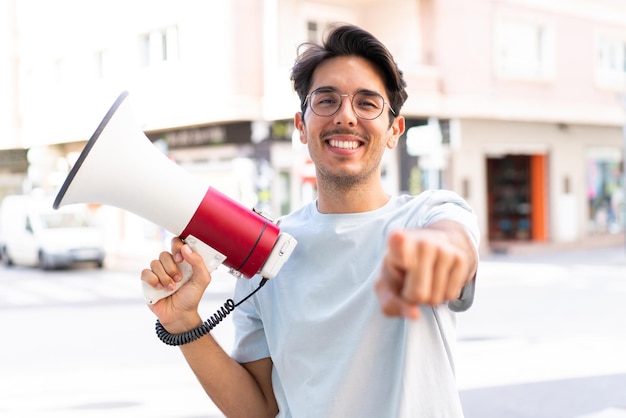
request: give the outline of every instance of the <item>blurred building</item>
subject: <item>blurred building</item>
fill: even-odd
[[[624,223],[623,172],[624,79],[626,70],[626,3],[618,0],[366,0],[304,1],[300,0],[156,1],[3,0],[0,35],[3,57],[0,67],[2,122],[0,136],[0,195],[42,188],[54,193],[102,117],[121,91],[129,91],[138,127],[179,164],[245,205],[254,205],[275,216],[289,212],[315,197],[314,173],[303,148],[293,139],[293,115],[300,107],[289,80],[289,71],[300,42],[321,39],[328,24],[339,21],[355,23],[371,31],[390,47],[409,84],[409,99],[402,111],[407,120],[407,133],[399,148],[386,156],[384,178],[388,191],[416,193],[428,188],[450,188],[462,194],[478,212],[485,249],[513,242],[573,243],[622,231]],[[123,222],[120,231],[147,235],[141,227],[132,227]]]

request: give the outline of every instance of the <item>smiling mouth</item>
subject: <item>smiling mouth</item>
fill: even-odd
[[[356,141],[334,140],[332,139],[328,141],[328,143],[331,147],[343,149],[354,149],[358,148],[361,144],[361,142],[357,141]]]

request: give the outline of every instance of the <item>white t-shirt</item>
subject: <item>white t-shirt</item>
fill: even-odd
[[[243,363],[271,356],[274,365],[272,377],[274,390],[280,408],[279,417],[310,418],[412,418],[463,417],[454,375],[453,350],[455,342],[455,314],[445,305],[421,308],[421,317],[415,321],[387,317],[382,313],[374,288],[385,250],[387,236],[394,230],[422,227],[442,219],[456,220],[465,225],[477,248],[479,239],[476,217],[464,201],[454,193],[446,191],[428,191],[415,197],[407,196],[394,197],[384,206],[371,212],[351,214],[322,214],[317,211],[315,201],[283,219],[279,228],[295,237],[298,243],[293,253],[275,278],[267,282],[259,292],[232,313],[236,331],[233,358]],[[234,301],[239,301],[256,288],[259,278],[238,280]]]

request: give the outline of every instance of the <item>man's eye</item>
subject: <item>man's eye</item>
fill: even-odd
[[[361,92],[354,96],[354,101],[360,108],[372,110],[375,109],[380,109],[383,105],[383,98],[377,94]]]
[[[337,101],[335,97],[331,95],[317,95],[316,98],[316,103],[320,104],[321,105],[326,105],[335,104]]]
[[[358,102],[358,106],[362,108],[367,108],[374,109],[379,107],[379,105],[375,100],[363,99]]]

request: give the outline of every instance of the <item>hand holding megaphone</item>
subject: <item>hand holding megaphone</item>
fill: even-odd
[[[124,92],[116,100],[86,145],[62,186],[53,205],[55,209],[67,204],[82,203],[98,203],[117,207],[131,212],[160,226],[184,239],[196,251],[201,253],[209,271],[213,271],[221,264],[228,266],[233,274],[249,278],[258,273],[265,279],[273,279],[292,253],[297,243],[293,237],[279,230],[277,225],[261,214],[246,208],[214,189],[205,185],[161,153],[135,124],[126,99],[128,93]],[[163,289],[158,290],[144,283],[144,295],[148,303],[153,303],[173,293]],[[177,283],[175,291],[191,276],[190,266],[180,265],[184,279]]]
[[[166,288],[158,289],[143,281],[142,282],[143,292],[145,299],[148,304],[153,304],[160,300],[173,294],[183,285],[188,282],[193,274],[192,266],[188,262],[184,260],[177,265],[181,273],[181,280],[175,283],[175,288],[172,290],[167,290]],[[189,236],[185,239],[185,243],[195,252],[201,255],[209,272],[211,273],[216,270],[226,257],[193,236]]]

